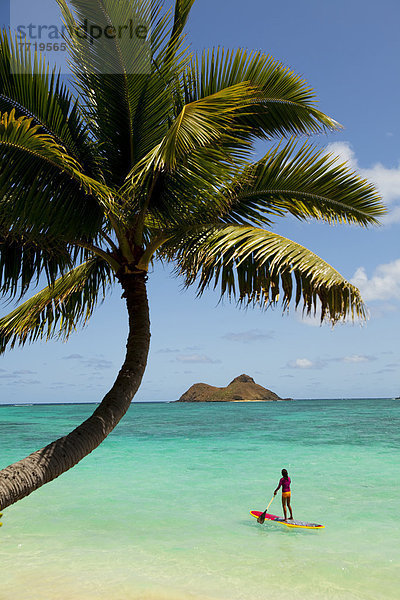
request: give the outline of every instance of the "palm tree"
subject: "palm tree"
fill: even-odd
[[[126,26],[134,20],[150,24],[147,41],[115,38],[107,41],[74,35],[67,38],[73,69],[70,91],[42,59],[34,58],[4,31],[0,41],[0,286],[3,296],[20,301],[16,309],[0,320],[0,350],[40,339],[67,338],[78,325],[86,323],[110,286],[120,284],[130,318],[126,357],[113,386],[92,415],[72,432],[0,472],[0,509],[9,506],[72,467],[100,444],[125,414],[140,384],[146,365],[151,332],[146,288],[149,266],[160,260],[171,264],[187,285],[197,285],[200,295],[208,286],[218,287],[221,295],[242,304],[267,307],[281,301],[286,309],[291,303],[332,322],[366,314],[359,291],[316,254],[271,230],[276,219],[284,216],[369,226],[385,211],[373,187],[317,148],[297,141],[297,137],[339,128],[338,124],[317,109],[314,94],[304,80],[272,58],[259,52],[212,50],[196,55],[186,47],[184,28],[194,0],[176,0],[174,10],[164,13],[157,0],[70,0],[57,0],[66,24],[73,32],[85,22],[107,27]],[[251,162],[255,140],[264,140],[268,151],[261,160]],[[45,287],[26,301],[26,293],[44,279]]]

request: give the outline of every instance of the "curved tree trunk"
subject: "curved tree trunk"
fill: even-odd
[[[129,330],[125,360],[113,386],[90,417],[69,434],[55,441],[38,451],[0,471],[0,509],[4,509],[60,475],[72,467],[96,448],[114,428],[129,408],[132,399],[140,385],[146,366],[150,340],[150,325],[146,286],[146,275],[144,274],[128,275],[121,278],[129,316]]]

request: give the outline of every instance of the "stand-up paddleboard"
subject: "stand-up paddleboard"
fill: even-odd
[[[283,517],[267,513],[265,515],[265,519],[277,523],[284,525],[288,527],[297,528],[320,529],[325,527],[324,525],[313,523],[295,520],[291,520],[285,521]],[[251,510],[250,513],[253,517],[257,519],[263,513],[260,511]]]

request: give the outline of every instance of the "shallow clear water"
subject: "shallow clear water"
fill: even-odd
[[[399,507],[400,425],[400,400],[318,400],[281,403],[189,404],[133,404],[125,418],[100,448],[69,472],[5,511],[0,532],[1,600],[223,600],[374,600],[381,598],[397,600],[400,581]],[[83,405],[0,407],[0,468],[70,430],[93,411],[93,406]],[[284,466],[292,477],[292,503],[295,518],[325,524],[323,531],[296,530],[277,524],[260,525],[248,514],[251,509],[263,510],[269,501]],[[277,496],[269,511],[280,514],[280,500]]]

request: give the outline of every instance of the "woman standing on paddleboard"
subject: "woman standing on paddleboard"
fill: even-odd
[[[290,514],[289,520],[293,520],[293,515],[291,506],[290,501],[291,497],[291,493],[290,488],[291,480],[286,469],[282,469],[281,473],[283,477],[280,479],[278,487],[274,490],[274,497],[277,493],[281,486],[282,488],[282,504],[284,515],[285,522],[287,520],[287,507],[289,508]]]

